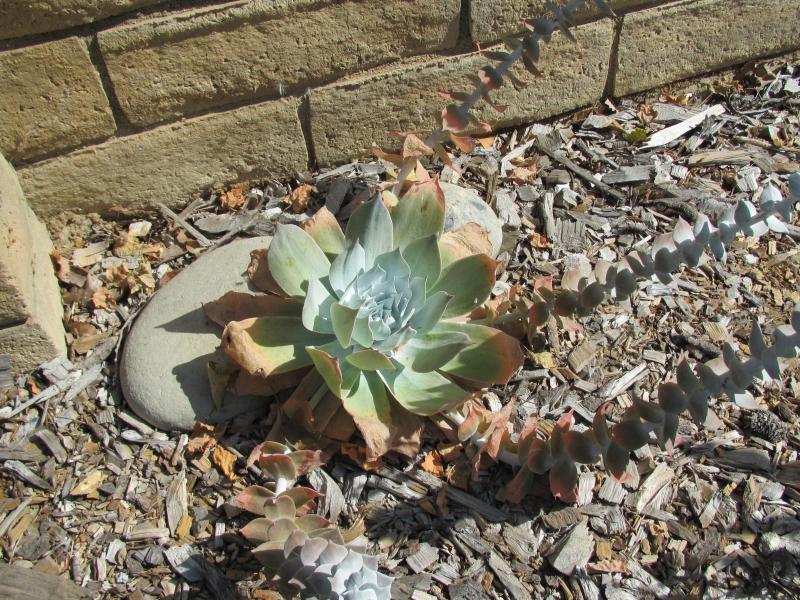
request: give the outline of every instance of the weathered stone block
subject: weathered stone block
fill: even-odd
[[[59,30],[91,22],[161,2],[163,0],[4,0],[0,4],[0,22],[3,26],[0,30],[0,39],[4,39]]]
[[[86,46],[78,37],[71,38],[0,53],[0,151],[13,162],[71,148],[109,136],[115,131],[115,123],[98,74],[92,64]]]
[[[299,101],[294,99],[272,101],[188,120],[132,135],[113,139],[104,143],[22,168],[18,173],[30,205],[41,216],[56,213],[68,205],[71,209],[104,212],[115,206],[132,211],[152,208],[157,201],[174,206],[185,204],[191,196],[227,183],[290,175],[307,167],[307,151],[297,115]]]
[[[524,30],[522,20],[551,15],[546,6],[546,0],[470,0],[470,31],[473,41],[484,43],[496,41]],[[646,5],[652,5],[659,0],[612,0],[608,0],[609,6],[618,14]],[[589,0],[589,9],[580,11],[577,15],[578,22],[584,22],[588,19],[595,18],[600,14],[593,0]],[[565,2],[553,2],[559,6]],[[663,3],[674,0],[662,0]]]
[[[390,71],[355,79],[312,91],[310,98],[312,136],[317,159],[324,166],[367,153],[373,141],[386,148],[397,147],[397,139],[390,136],[389,131],[406,131],[437,127],[440,121],[437,117],[446,103],[436,94],[436,90],[471,90],[475,86],[467,79],[487,63],[487,59],[477,54],[411,62]],[[500,128],[541,119],[594,103],[601,98],[605,85],[612,42],[612,24],[608,19],[580,27],[574,31],[578,41],[575,45],[559,34],[554,35],[539,65],[544,77],[535,80],[520,67],[516,74],[532,83],[519,91],[509,84],[492,95],[496,102],[509,105],[505,113],[497,113],[481,102],[474,115]]]
[[[651,9],[627,15],[624,20],[619,43],[619,64],[614,87],[614,95],[621,96],[656,87],[671,82],[720,69],[758,57],[781,53],[800,47],[800,2],[792,0],[693,0],[675,5]]]
[[[460,0],[386,0],[382,2],[347,1],[321,3],[317,0],[293,0],[281,2],[256,0],[252,2],[236,2],[134,23],[102,32],[97,37],[118,99],[128,119],[136,125],[147,125],[245,99],[275,97],[298,88],[330,81],[357,70],[377,65],[409,55],[435,51],[455,45],[458,37]]]
[[[4,248],[0,256],[0,354],[11,354],[13,371],[19,372],[28,370],[47,360],[66,353],[60,296],[49,255],[52,245],[44,226],[28,207],[12,166],[0,155],[0,247]]]

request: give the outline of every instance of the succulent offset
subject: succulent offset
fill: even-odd
[[[292,487],[297,478],[320,465],[320,451],[292,450],[287,446],[273,442],[266,442],[256,447],[248,460],[248,464],[256,463],[272,482],[264,486],[250,486],[241,491],[233,503],[235,507],[259,515],[240,530],[241,534],[256,545],[252,553],[270,572],[276,575],[279,585],[287,591],[336,600],[388,600],[393,579],[377,571],[378,559],[345,544],[339,529],[327,519],[309,512],[314,500],[320,495],[312,489],[303,487]]]
[[[304,227],[280,225],[267,253],[269,276],[274,282],[274,302],[263,316],[227,324],[221,346],[238,365],[251,374],[267,377],[313,366],[317,384],[302,386],[312,412],[324,395],[334,394],[360,431],[372,459],[398,446],[392,441],[396,428],[409,432],[421,430],[422,418],[462,405],[479,388],[508,381],[524,359],[518,340],[488,326],[465,322],[463,318],[487,300],[495,282],[496,262],[485,254],[457,255],[440,241],[444,220],[444,195],[434,179],[414,186],[388,208],[379,194],[353,212],[344,233],[330,213],[320,212]]]

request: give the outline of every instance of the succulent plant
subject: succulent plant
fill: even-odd
[[[293,593],[337,600],[389,600],[393,578],[378,572],[378,559],[345,544],[340,530],[328,520],[309,511],[319,494],[310,488],[292,486],[297,478],[320,465],[320,451],[294,450],[277,442],[265,442],[254,448],[247,464],[257,463],[268,479],[273,480],[265,486],[250,486],[241,491],[233,503],[234,507],[259,515],[239,531],[245,538],[256,545],[252,552],[268,571],[276,576],[279,586]]]
[[[433,415],[464,403],[477,388],[506,382],[522,363],[523,355],[518,340],[492,327],[465,322],[464,317],[488,298],[495,282],[496,261],[483,253],[458,257],[441,240],[445,209],[443,192],[435,180],[417,184],[398,200],[387,194],[392,209],[388,209],[380,194],[354,211],[344,232],[330,213],[321,212],[304,227],[280,225],[267,253],[267,266],[275,298],[262,316],[229,323],[223,335],[222,348],[246,372],[264,377],[313,366],[324,383],[312,387],[308,395],[312,408],[327,391],[337,397],[363,435],[371,458],[392,449],[395,432],[421,429],[421,417]]]

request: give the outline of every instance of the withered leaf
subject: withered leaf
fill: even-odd
[[[444,468],[442,463],[442,459],[438,452],[432,451],[425,455],[425,457],[420,465],[422,469],[430,473],[438,478],[441,478],[444,472]]]
[[[223,327],[232,321],[239,321],[255,317],[268,316],[290,316],[299,315],[302,309],[302,305],[282,298],[264,294],[254,294],[242,292],[230,291],[218,299],[204,304],[203,308],[206,315],[211,321]]]
[[[203,454],[216,445],[222,434],[223,428],[219,426],[215,427],[199,422],[195,423],[187,445],[187,452],[191,455]]]
[[[308,207],[312,198],[312,193],[317,190],[312,185],[304,183],[293,190],[289,195],[284,198],[285,202],[290,205],[292,212],[298,214],[305,211]]]
[[[97,497],[97,489],[104,479],[106,477],[101,470],[94,470],[84,477],[70,492],[69,496],[78,496]]]
[[[228,479],[235,480],[237,476],[234,469],[236,460],[236,456],[221,445],[217,445],[214,450],[213,459],[214,462]]]
[[[234,188],[222,194],[221,195],[219,200],[221,208],[228,210],[234,210],[243,206],[247,200],[242,189],[238,188]]]

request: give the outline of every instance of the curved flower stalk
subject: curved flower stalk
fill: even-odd
[[[373,146],[374,155],[400,166],[393,192],[400,194],[406,180],[411,174],[419,171],[419,158],[437,155],[446,165],[454,166],[444,144],[450,142],[465,152],[472,152],[476,143],[464,131],[470,128],[485,132],[491,131],[491,126],[476,119],[471,113],[472,108],[482,99],[497,112],[504,112],[507,107],[493,102],[490,93],[503,87],[507,78],[517,89],[527,85],[510,72],[512,66],[519,60],[534,77],[542,75],[537,66],[540,59],[542,44],[550,41],[553,33],[560,30],[572,43],[576,41],[570,29],[577,24],[576,14],[593,3],[602,14],[611,17],[615,16],[606,0],[568,0],[562,7],[549,1],[544,3],[552,18],[542,17],[525,20],[524,25],[529,31],[525,36],[505,39],[507,51],[485,51],[481,53],[496,64],[486,64],[472,80],[476,87],[470,92],[439,92],[443,97],[453,101],[441,111],[441,126],[425,137],[424,141],[414,133],[401,133],[397,135],[404,140],[399,154],[392,154],[381,151],[377,146]]]
[[[538,289],[528,315],[532,327],[542,327],[551,316],[568,317],[587,315],[606,300],[618,302],[632,295],[638,288],[638,282],[655,277],[664,284],[671,283],[674,273],[682,267],[696,268],[708,260],[707,249],[718,260],[726,259],[726,249],[740,233],[757,238],[769,232],[787,233],[787,228],[778,216],[790,223],[793,202],[800,201],[800,172],[789,176],[789,198],[784,198],[780,190],[772,184],[768,184],[760,195],[758,208],[748,200],[742,200],[727,210],[715,227],[705,215],[700,214],[693,227],[680,217],[673,231],[656,238],[649,252],[636,250],[617,263],[599,260],[592,272],[583,272],[578,268],[568,270],[563,276],[560,290],[556,293],[543,289]]]
[[[279,585],[288,591],[306,596],[347,600],[352,599],[389,600],[393,578],[380,573],[377,568],[377,557],[365,554],[345,544],[339,529],[327,519],[309,512],[319,494],[310,488],[292,487],[297,478],[320,465],[320,452],[307,450],[294,451],[284,445],[273,442],[265,442],[254,449],[247,464],[257,463],[271,482],[264,486],[250,486],[241,491],[232,505],[258,515],[239,531],[249,541],[256,544],[253,553],[269,572],[277,577]]]
[[[272,303],[263,305],[261,316],[227,323],[221,347],[248,374],[267,377],[313,366],[300,385],[309,417],[322,405],[329,413],[331,394],[352,418],[367,444],[368,459],[373,459],[394,448],[413,455],[418,447],[412,441],[422,428],[422,419],[466,402],[478,388],[508,381],[524,360],[518,340],[490,327],[464,322],[463,318],[488,298],[495,282],[496,261],[481,253],[457,258],[441,238],[444,219],[444,195],[436,180],[416,185],[389,209],[379,196],[355,210],[344,233],[331,213],[320,212],[303,228],[292,225],[280,226],[266,254]]]
[[[610,407],[607,402],[597,410],[591,428],[581,431],[573,430],[574,419],[571,413],[566,414],[556,423],[548,440],[537,437],[537,425],[535,417],[526,424],[516,444],[512,443],[506,428],[509,412],[502,421],[479,416],[473,409],[447,412],[445,416],[458,425],[459,440],[475,443],[494,459],[521,466],[507,490],[508,500],[521,501],[536,475],[549,473],[550,488],[556,497],[568,502],[575,501],[579,464],[595,464],[602,456],[605,469],[620,481],[625,479],[631,452],[647,444],[653,434],[661,447],[670,449],[675,442],[680,414],[686,411],[699,426],[705,422],[710,398],[724,394],[741,406],[754,409],[753,399],[747,390],[756,378],[767,381],[781,378],[780,358],[794,357],[800,347],[800,310],[800,306],[793,312],[791,324],[777,328],[769,345],[758,323],[753,325],[749,343],[750,357],[740,360],[730,343],[723,347],[720,358],[692,367],[684,360],[677,367],[677,381],[659,384],[655,403],[636,400],[614,427],[609,427],[605,416]],[[793,202],[800,200],[800,173],[789,177],[790,199],[784,199],[779,189],[769,183],[760,196],[758,210],[751,202],[743,200],[729,210],[715,228],[703,214],[693,228],[681,219],[673,232],[659,237],[650,252],[636,251],[615,265],[601,260],[592,274],[584,275],[575,269],[566,272],[558,294],[542,288],[535,291],[537,297],[529,311],[530,326],[540,327],[552,316],[584,316],[607,299],[618,301],[631,295],[638,287],[638,280],[655,277],[666,284],[672,280],[672,273],[682,266],[696,267],[706,259],[707,247],[718,260],[724,260],[727,248],[740,232],[757,238],[770,231],[785,232],[786,228],[776,215],[790,221]]]
[[[457,425],[460,441],[473,443],[492,458],[520,467],[515,477],[506,487],[506,499],[519,503],[529,491],[535,476],[548,473],[550,489],[556,497],[565,502],[575,502],[577,492],[578,464],[594,465],[602,457],[605,469],[617,480],[626,481],[630,453],[650,443],[652,434],[661,447],[670,450],[676,439],[679,416],[686,411],[699,427],[706,421],[709,399],[725,394],[734,401],[742,396],[756,379],[767,380],[780,379],[781,369],[778,358],[794,358],[800,350],[800,304],[792,314],[791,323],[777,328],[769,345],[758,324],[754,324],[749,341],[750,357],[740,360],[731,344],[723,347],[721,357],[692,367],[684,360],[677,366],[676,381],[658,385],[655,402],[636,400],[615,425],[610,427],[605,417],[611,407],[607,402],[597,409],[591,427],[579,431],[573,428],[574,418],[571,412],[560,417],[547,440],[537,436],[537,419],[533,415],[525,425],[516,443],[512,442],[506,426],[510,411],[504,411],[500,418],[490,419],[478,417],[471,411],[465,415],[463,410],[448,411],[445,416]]]

